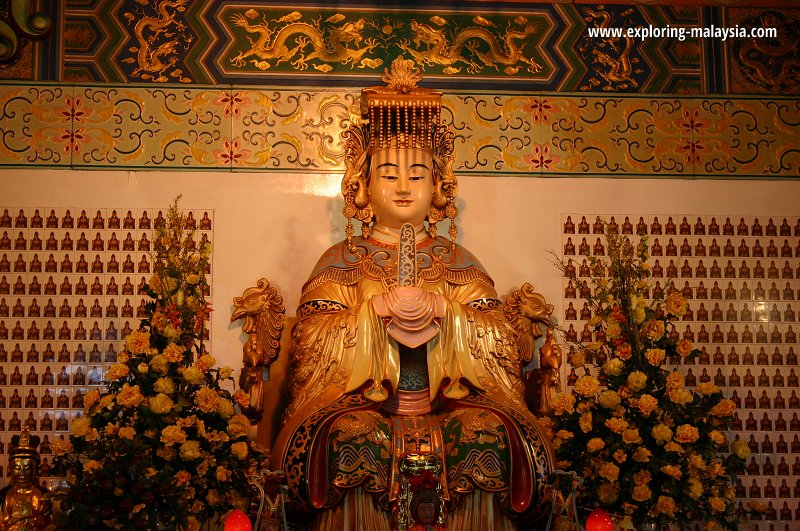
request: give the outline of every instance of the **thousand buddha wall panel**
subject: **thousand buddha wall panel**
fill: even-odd
[[[738,511],[749,511],[748,502],[762,502],[767,511],[765,515],[747,514],[756,530],[796,529],[800,518],[800,374],[798,333],[800,329],[800,217],[671,214],[642,216],[634,213],[598,214],[570,214],[562,216],[562,257],[576,268],[579,278],[590,274],[586,255],[605,255],[602,218],[625,235],[647,234],[652,275],[651,294],[667,289],[670,282],[689,299],[690,309],[677,325],[679,337],[692,340],[703,353],[693,362],[675,365],[684,375],[687,387],[702,382],[714,382],[737,406],[728,440],[744,439],[753,452],[736,490]],[[570,340],[588,342],[596,339],[588,324],[593,313],[569,280],[563,280],[563,325]],[[572,368],[565,373],[567,385],[571,385],[582,373]]]
[[[140,292],[153,273],[152,252],[156,226],[163,222],[166,209],[97,208],[96,206],[22,208],[0,204],[0,477],[8,477],[7,454],[10,438],[26,425],[41,438],[41,476],[47,478],[50,471],[50,444],[54,439],[68,436],[70,421],[83,414],[83,396],[93,388],[105,389],[105,374],[123,348],[126,335],[137,328],[149,298]],[[189,210],[197,231],[195,239],[199,244],[213,239],[213,210]]]

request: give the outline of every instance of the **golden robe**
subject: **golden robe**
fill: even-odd
[[[46,497],[46,493],[38,487],[34,486],[27,490],[19,490],[12,484],[0,490],[0,499],[2,503],[0,514],[0,531],[38,531],[44,529],[49,521],[51,507],[50,502]]]
[[[291,402],[272,452],[273,468],[286,470],[292,507],[300,513],[317,514],[314,529],[391,529],[391,508],[399,489],[398,458],[408,451],[439,454],[445,466],[441,481],[449,509],[448,530],[511,529],[514,521],[533,521],[550,509],[544,488],[556,462],[542,432],[523,402],[522,364],[513,329],[504,317],[492,280],[471,253],[443,238],[426,238],[417,244],[418,286],[446,297],[447,304],[438,335],[417,350],[394,341],[372,306],[371,297],[388,291],[396,282],[397,248],[373,239],[355,238],[352,251],[344,241],[326,250],[303,288],[293,335]]]

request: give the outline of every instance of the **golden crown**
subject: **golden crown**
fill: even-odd
[[[31,435],[28,426],[24,427],[19,435],[15,435],[11,438],[11,442],[9,448],[9,458],[19,457],[23,458],[27,457],[32,458],[39,459],[39,454],[37,449],[40,441],[39,437],[35,435]]]
[[[442,92],[417,86],[422,77],[418,70],[414,68],[413,61],[398,57],[392,62],[391,70],[386,69],[381,79],[388,85],[384,86],[375,86],[363,89],[361,95],[361,106],[362,120],[369,124],[369,145],[374,149],[394,147],[414,147],[432,149],[436,130],[440,123]]]

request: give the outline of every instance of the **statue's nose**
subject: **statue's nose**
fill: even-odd
[[[397,184],[396,192],[400,195],[406,195],[410,193],[409,183],[407,178],[402,177],[398,179]]]

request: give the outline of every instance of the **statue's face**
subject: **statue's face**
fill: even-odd
[[[431,524],[435,522],[436,518],[436,508],[434,503],[430,502],[422,502],[418,504],[417,511],[417,523],[422,524]]]
[[[33,484],[36,474],[37,465],[35,460],[28,458],[15,458],[11,464],[11,473],[12,483],[24,486],[28,486]]]
[[[400,229],[404,223],[410,223],[415,226],[421,225],[429,211],[434,191],[433,173],[434,169],[432,155],[425,150],[414,148],[389,148],[376,151],[372,156],[369,170],[370,174],[369,191],[370,203],[378,224],[393,229]]]

